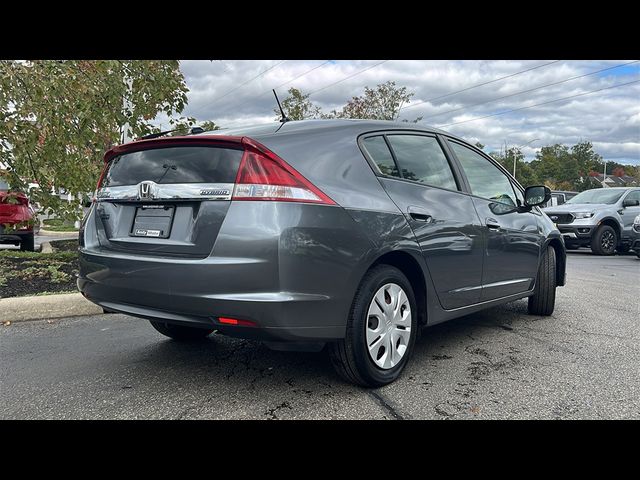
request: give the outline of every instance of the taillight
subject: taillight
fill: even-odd
[[[233,196],[233,200],[247,200],[280,201],[314,203],[330,205],[335,205],[335,202],[274,153],[258,143],[246,137],[241,141],[245,149],[236,178]]]

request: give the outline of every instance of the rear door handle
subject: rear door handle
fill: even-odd
[[[433,221],[432,216],[424,210],[418,207],[409,206],[407,210],[412,219],[423,222],[430,223]]]
[[[501,229],[501,227],[498,221],[492,218],[485,218],[485,223],[488,229],[492,230],[497,231]]]

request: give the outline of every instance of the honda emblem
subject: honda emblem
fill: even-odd
[[[151,199],[153,198],[153,194],[151,189],[152,183],[153,182],[144,181],[146,182],[141,182],[139,185],[139,195],[138,195],[140,199]]]

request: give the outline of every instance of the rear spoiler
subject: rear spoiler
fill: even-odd
[[[116,156],[128,153],[161,147],[183,146],[187,145],[192,146],[208,146],[215,145],[241,149],[244,137],[240,136],[208,135],[198,135],[196,136],[178,136],[166,138],[157,138],[145,140],[138,140],[113,147],[105,153],[104,158],[105,163],[109,161]]]

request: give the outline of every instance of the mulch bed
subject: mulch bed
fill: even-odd
[[[71,239],[69,240],[55,240],[50,242],[55,253],[56,252],[76,252],[77,254],[78,248],[78,239]]]
[[[37,294],[69,292],[77,291],[76,282],[78,267],[77,240],[52,241],[53,253],[25,252],[14,250],[8,250],[0,251],[0,298],[35,295]]]

